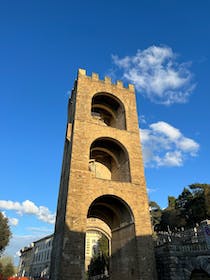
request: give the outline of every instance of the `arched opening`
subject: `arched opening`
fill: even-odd
[[[131,210],[129,206],[121,199],[115,196],[109,195],[105,195],[98,198],[93,202],[89,208],[88,214],[88,218],[96,218],[100,219],[106,223],[112,231],[129,224],[133,223],[134,221],[133,215]]]
[[[109,227],[106,223],[101,220],[97,218],[88,218],[87,221],[86,233],[85,248],[85,271],[90,272],[89,274],[92,274],[92,276],[98,271],[96,266],[98,262],[102,261],[102,263],[104,266],[104,274],[107,275],[108,268],[108,260],[111,250],[111,231]]]
[[[122,144],[115,140],[110,138],[97,138],[92,144],[90,148],[89,166],[89,170],[94,173],[97,178],[117,181],[130,182],[130,174],[129,157],[127,151]]]
[[[109,93],[104,92],[100,92],[100,93],[95,94],[92,99],[91,110],[91,114],[96,121],[101,124],[107,126],[109,126],[120,129],[126,129],[126,124],[125,111],[123,103],[116,97],[113,95]]]
[[[120,198],[112,195],[104,195],[94,200],[90,206],[87,215],[87,219],[94,218],[99,219],[105,223],[109,228],[111,232],[110,249],[109,263],[107,266],[110,277],[109,279],[132,279],[136,274],[136,267],[137,267],[135,255],[132,253],[135,252],[135,233],[134,218],[131,210],[127,203]]]
[[[201,269],[202,270],[195,269],[197,270],[193,270],[191,275],[190,280],[208,280],[210,279],[210,275],[208,275],[205,271]]]
[[[104,233],[99,230],[88,230],[86,233],[85,264],[85,270],[90,278],[99,275],[109,276],[109,258],[110,250],[109,252],[110,241]]]

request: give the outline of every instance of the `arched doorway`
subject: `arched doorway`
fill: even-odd
[[[204,270],[200,269],[201,270],[195,269],[197,270],[193,270],[191,275],[190,280],[208,280],[210,279],[210,275],[207,274]]]
[[[134,220],[132,212],[130,208],[127,203],[120,198],[113,195],[104,195],[94,200],[91,204],[88,211],[87,218],[96,218],[102,220],[110,228],[111,232],[111,252],[109,268],[110,279],[114,280],[120,279],[122,280],[135,278],[137,274],[137,270],[136,257],[134,253],[136,248],[135,231]]]

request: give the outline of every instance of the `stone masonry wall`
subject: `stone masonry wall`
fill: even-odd
[[[132,213],[133,217],[133,224],[126,228],[119,226],[118,241],[120,246],[113,256],[111,280],[149,280],[156,279],[156,274],[154,256],[154,250],[151,235],[151,228],[143,165],[142,155],[139,136],[139,132],[134,89],[132,85],[125,89],[120,81],[115,86],[108,77],[103,81],[99,80],[98,75],[94,74],[91,77],[87,76],[84,70],[79,70],[76,86],[74,92],[76,100],[75,103],[75,114],[71,125],[66,125],[71,131],[67,130],[68,134],[65,146],[63,167],[60,190],[57,216],[53,256],[52,258],[54,267],[51,272],[51,280],[80,280],[84,279],[84,259],[85,235],[87,227],[87,215],[90,205],[97,199],[105,195],[109,195],[115,197],[127,205]],[[107,138],[112,139],[121,145],[126,149],[129,156],[130,176],[130,182],[125,182],[109,180],[97,178],[89,169],[89,164],[90,146],[97,138]],[[92,97],[98,92],[104,92],[112,94],[119,98],[125,107],[126,125],[127,129],[125,130],[102,125],[96,122],[91,114],[91,105]],[[130,262],[126,261],[130,254]],[[119,213],[115,213],[120,215],[120,209],[118,209]],[[113,251],[115,250],[113,242]],[[118,271],[118,274],[113,272]]]

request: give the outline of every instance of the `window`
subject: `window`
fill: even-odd
[[[97,123],[105,126],[109,126],[120,129],[126,129],[125,111],[124,107],[122,103],[118,98],[113,95],[109,93],[107,93],[101,92],[94,95],[92,99],[91,112],[91,114],[94,119]]]

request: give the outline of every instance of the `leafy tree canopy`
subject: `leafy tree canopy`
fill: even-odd
[[[149,204],[150,209],[151,221],[154,229],[159,223],[160,223],[162,214],[162,211],[159,205],[154,201],[150,201]]]
[[[11,236],[11,232],[9,226],[8,219],[4,216],[2,212],[0,212],[0,257],[3,252],[5,248],[8,244]]]
[[[106,269],[108,272],[109,268],[109,242],[106,236],[102,234],[101,238],[99,239],[97,243],[98,247],[98,253],[94,255],[91,259],[90,264],[88,268],[88,279],[92,277],[93,276],[100,275],[104,275]]]
[[[8,279],[8,277],[13,276],[15,273],[15,269],[12,258],[9,256],[4,256],[0,258],[0,280],[2,276],[2,279]]]
[[[150,209],[150,214],[151,212],[153,226],[154,226],[156,231],[165,230],[169,228],[190,227],[194,226],[202,221],[206,219],[210,219],[210,184],[205,184],[195,183],[184,188],[181,194],[176,198],[172,196],[168,196],[168,206],[166,209],[162,210],[157,207],[157,204],[155,207],[156,210],[154,211],[155,202],[151,202]],[[157,215],[157,209],[159,209],[158,218]]]
[[[10,278],[9,277],[14,275],[15,271],[14,265],[11,263],[7,263],[9,264],[6,264],[3,270],[3,277],[6,279]]]

